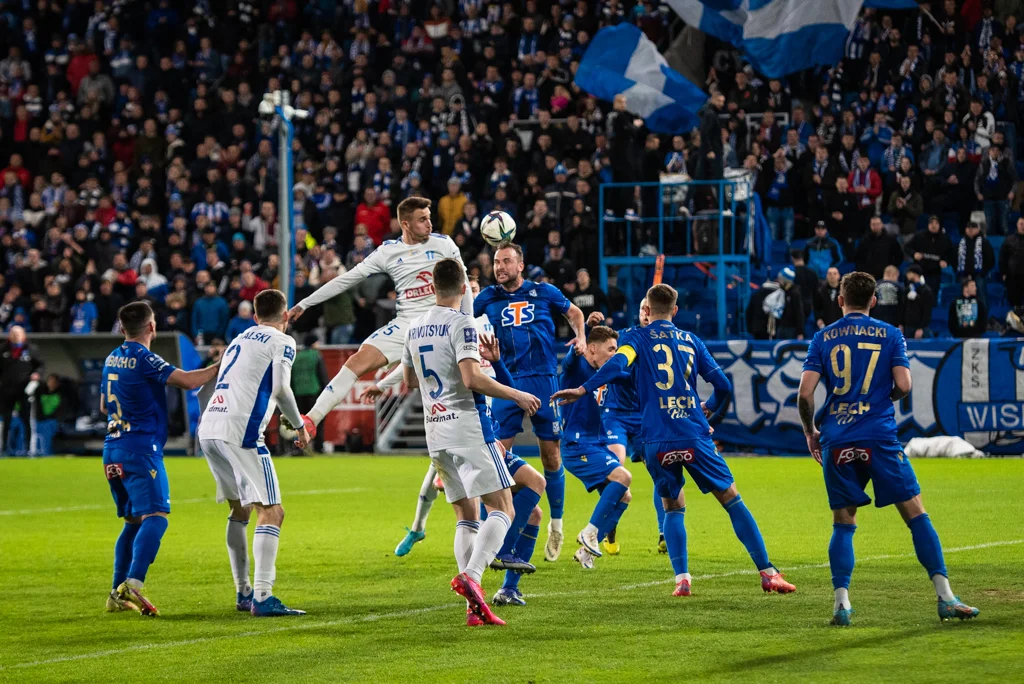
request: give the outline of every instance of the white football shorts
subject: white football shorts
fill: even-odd
[[[396,318],[364,340],[363,344],[375,347],[385,356],[389,365],[401,361],[407,332],[412,319]]]
[[[202,439],[200,444],[216,483],[218,504],[230,500],[239,500],[243,506],[257,503],[268,506],[282,503],[276,472],[269,450],[264,446],[251,449],[216,439]]]
[[[449,503],[463,499],[477,497],[511,487],[514,482],[506,466],[498,445],[493,442],[481,445],[468,447],[449,448],[430,452],[430,457],[444,484],[446,498]]]

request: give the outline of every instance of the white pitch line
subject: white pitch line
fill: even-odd
[[[110,509],[110,505],[89,504],[85,505],[45,508],[31,509],[18,509],[0,510],[0,516],[29,515],[101,510]],[[318,495],[355,493],[365,491],[365,488],[342,488],[338,489],[318,489],[288,492],[288,496]],[[215,496],[185,499],[172,499],[172,505],[205,503],[216,502]]]
[[[304,622],[263,630],[252,630],[239,633],[174,641],[134,645],[129,647],[0,666],[0,671],[19,669],[94,659],[143,651],[162,649],[278,633],[330,627],[388,619],[409,617],[441,610],[464,607],[465,603],[461,601],[414,609],[315,622]],[[1024,539],[1016,539],[945,549],[944,553],[955,553],[997,547],[1024,544]],[[707,580],[755,573],[756,570],[745,569],[721,573],[696,576],[694,580]],[[592,594],[593,590],[567,591],[525,595],[532,598],[542,598]],[[612,591],[622,591],[650,587],[670,583],[674,580],[659,580],[650,582],[620,586]],[[857,559],[858,563],[883,560],[914,557],[914,553],[881,555]],[[829,563],[822,563],[789,567],[787,571],[828,568]]]

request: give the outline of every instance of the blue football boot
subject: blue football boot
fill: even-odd
[[[247,594],[243,592],[237,592],[236,597],[236,610],[240,612],[251,612],[254,594],[253,590],[250,587]]]
[[[958,618],[961,620],[972,619],[978,616],[980,612],[978,608],[969,606],[962,602],[958,597],[954,597],[954,600],[948,601],[938,600],[938,613],[940,620],[944,621]]]
[[[518,557],[513,553],[508,553],[497,556],[491,563],[489,567],[494,570],[506,570],[521,574],[532,574],[536,569],[534,565]]]
[[[510,605],[521,606],[525,606],[526,602],[522,592],[516,587],[503,587],[496,592],[492,600],[492,604],[496,606],[506,606]]]
[[[853,612],[854,612],[852,608],[847,609],[845,608],[841,608],[834,611],[834,614],[830,624],[836,626],[850,626]]]
[[[415,543],[422,541],[425,537],[425,532],[417,532],[407,528],[407,534],[395,549],[395,555],[401,557],[410,553]]]
[[[251,615],[257,617],[297,616],[306,614],[306,612],[301,610],[288,608],[276,596],[271,596],[263,601],[252,600]]]

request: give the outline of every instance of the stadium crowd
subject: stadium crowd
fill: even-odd
[[[435,226],[457,242],[472,273],[486,285],[492,279],[491,258],[477,231],[482,214],[500,208],[516,218],[530,276],[554,281],[584,310],[624,311],[626,303],[617,288],[602,292],[595,283],[598,184],[657,180],[664,172],[711,179],[745,169],[761,196],[778,249],[764,250],[769,283],[756,291],[747,323],[752,336],[802,335],[837,316],[833,268],[866,270],[878,278],[880,307],[917,336],[932,334],[931,304],[947,304],[942,283],[971,278],[950,302],[950,328],[955,335],[987,330],[984,304],[992,293],[1012,307],[1024,305],[1024,220],[1013,220],[1019,206],[1015,148],[1024,95],[1024,40],[1016,27],[1024,2],[921,3],[931,12],[861,13],[840,66],[777,81],[760,77],[727,47],[710,40],[709,103],[698,129],[676,137],[651,133],[621,102],[602,103],[576,88],[572,77],[593,34],[603,26],[632,21],[664,48],[676,15],[659,3],[622,0],[500,3],[477,0],[419,3],[384,0],[45,1],[0,4],[0,181],[0,325],[34,331],[84,333],[113,330],[119,305],[146,298],[158,312],[160,329],[180,331],[202,344],[225,339],[252,325],[252,298],[277,283],[277,132],[255,110],[264,92],[283,88],[311,117],[296,123],[294,205],[297,298],[357,264],[396,229],[393,206],[406,196],[423,195],[435,200]],[[297,338],[316,332],[324,343],[357,342],[394,313],[394,296],[385,277],[379,275],[297,321]],[[637,191],[608,211],[649,215],[656,201]]]

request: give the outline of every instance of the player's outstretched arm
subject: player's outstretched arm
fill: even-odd
[[[296,442],[300,448],[304,448],[311,441],[310,436],[305,426],[291,387],[291,365],[287,363],[274,363],[272,375],[272,393],[281,412],[282,419],[293,429],[297,432]]]
[[[540,400],[532,395],[501,384],[483,373],[477,360],[472,358],[459,361],[459,367],[464,385],[472,391],[496,398],[515,402],[521,409],[532,417],[540,407]]]
[[[589,380],[579,387],[560,390],[554,393],[550,399],[558,401],[559,406],[573,403],[599,387],[622,379],[622,375],[636,356],[631,347],[623,346]]]
[[[189,371],[184,371],[180,369],[175,369],[167,379],[167,384],[181,389],[188,390],[195,389],[204,385],[216,378],[220,368],[220,361],[206,368]]]
[[[371,275],[382,272],[381,260],[375,251],[361,263],[351,270],[334,278],[321,286],[313,293],[296,304],[288,313],[289,321],[295,321],[309,308],[326,301],[357,285]]]
[[[592,328],[601,325],[605,322],[606,318],[605,314],[599,311],[593,311],[589,316],[586,321],[586,327]]]
[[[368,404],[373,403],[389,389],[399,384],[403,379],[404,374],[403,365],[399,361],[381,380],[365,389],[360,396],[360,400],[364,403]]]
[[[702,375],[703,379],[711,384],[713,388],[713,395],[703,406],[705,410],[705,417],[709,420],[709,425],[718,423],[723,419],[727,411],[732,395],[732,385],[724,371],[716,365],[713,370]]]
[[[575,305],[571,305],[564,315],[576,336],[565,346],[573,346],[578,354],[582,356],[585,352],[587,343],[586,328],[586,322],[582,310]]]
[[[507,368],[502,361],[500,357],[500,346],[495,335],[481,335],[480,340],[480,354],[483,359],[491,363],[491,366],[494,371],[496,381],[503,385],[510,387],[515,387],[515,384]]]
[[[892,368],[892,373],[894,384],[890,397],[894,402],[899,401],[908,396],[912,388],[912,376],[908,367],[900,366],[896,366]]]
[[[814,400],[814,394],[820,379],[820,373],[805,369],[802,374],[798,392],[798,409],[808,447],[811,454],[820,465],[821,461],[820,433],[814,424],[814,415],[815,411]]]

